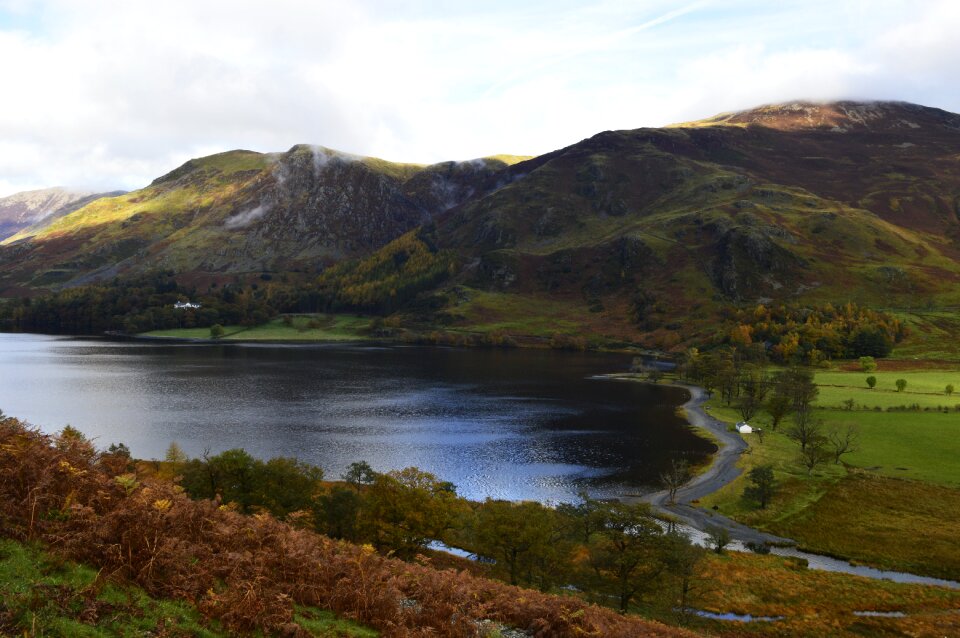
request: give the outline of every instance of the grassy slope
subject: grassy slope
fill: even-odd
[[[93,569],[59,559],[34,547],[9,540],[0,540],[0,635],[62,636],[99,638],[113,636],[151,635],[162,628],[171,634],[209,638],[233,635],[206,623],[196,609],[183,602],[153,599],[137,587],[108,583]],[[301,609],[295,621],[314,636],[348,636],[358,638],[372,638],[378,635],[375,631],[338,618],[323,610]]]
[[[274,319],[265,324],[251,327],[239,326],[225,326],[222,341],[240,340],[289,341],[354,341],[368,338],[366,332],[370,326],[370,319],[353,315],[319,315],[291,315],[289,325],[281,318]],[[160,330],[145,333],[143,336],[197,339],[210,339],[210,328],[184,328],[182,329]]]
[[[774,623],[742,623],[691,619],[692,627],[709,631],[712,635],[733,636],[755,635],[760,636],[848,637],[861,636],[915,635],[911,632],[932,623],[944,635],[950,635],[950,630],[960,619],[944,614],[960,605],[960,592],[943,589],[873,580],[842,574],[805,569],[794,560],[771,556],[732,553],[721,556],[709,555],[698,580],[694,582],[693,606],[717,613],[731,612],[759,616],[783,616],[785,620]],[[902,611],[910,614],[911,618],[899,619],[882,618],[867,620],[854,616],[852,611]]]
[[[955,461],[960,453],[959,420],[956,412],[879,412],[825,408],[816,411],[827,427],[855,423],[860,431],[859,451],[844,458],[852,469],[831,463],[818,467],[810,476],[797,460],[798,446],[784,435],[785,423],[779,432],[767,431],[761,444],[755,436],[747,437],[752,449],[739,462],[745,473],[720,491],[701,500],[700,506],[711,507],[744,522],[793,538],[810,549],[856,559],[879,566],[960,579],[960,554],[954,541],[960,533],[960,471]],[[759,510],[742,498],[750,467],[772,463],[781,489],[768,510]],[[877,402],[877,391],[853,385],[866,376],[861,372],[818,372],[817,382],[851,383],[839,392],[821,390],[820,405],[829,405],[841,397],[872,405]],[[908,387],[939,386],[955,370],[878,373],[908,380]],[[727,422],[739,420],[737,413],[714,398],[712,413]],[[763,425],[765,414],[753,420]]]

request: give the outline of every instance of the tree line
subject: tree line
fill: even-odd
[[[478,555],[489,574],[508,583],[535,588],[545,592],[576,591],[589,600],[626,612],[656,592],[658,599],[668,590],[674,603],[685,609],[697,589],[698,567],[706,551],[653,515],[648,505],[596,500],[582,493],[580,503],[548,507],[536,502],[517,502],[489,499],[479,503],[458,497],[455,486],[415,467],[378,473],[363,461],[352,463],[336,482],[325,480],[323,470],[291,458],[257,459],[240,448],[189,459],[175,443],[171,445],[163,462],[154,462],[154,470],[159,477],[177,482],[193,499],[213,499],[241,513],[269,512],[276,517],[336,539],[373,546],[379,553],[412,560],[436,540]],[[113,453],[128,454],[124,448]]]
[[[862,307],[852,302],[837,306],[831,304],[808,306],[782,305],[769,307],[760,304],[751,309],[733,309],[726,311],[733,326],[719,341],[740,348],[747,348],[760,343],[774,362],[814,365],[824,360],[843,358],[857,358],[862,356],[883,357],[889,355],[894,345],[906,336],[907,330],[903,322],[890,314]]]

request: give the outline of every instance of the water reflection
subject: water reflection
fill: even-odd
[[[673,413],[683,391],[591,379],[591,375],[624,369],[629,360],[622,356],[552,352],[400,347],[154,344],[0,334],[0,409],[54,431],[69,422],[104,445],[124,441],[138,457],[160,458],[171,441],[177,441],[190,455],[242,446],[259,457],[294,456],[323,467],[330,476],[338,476],[352,460],[364,459],[380,470],[416,465],[455,483],[464,496],[570,501],[582,487],[600,495],[634,491],[634,486],[653,483],[673,454],[701,460],[714,446],[695,437]]]

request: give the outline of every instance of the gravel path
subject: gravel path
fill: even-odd
[[[691,503],[722,488],[740,475],[741,471],[736,465],[741,454],[749,447],[739,434],[728,430],[727,425],[708,414],[703,405],[707,398],[705,390],[697,386],[675,383],[690,392],[690,399],[682,406],[691,425],[708,431],[715,439],[719,449],[715,454],[711,466],[693,478],[677,491],[674,505],[669,503],[669,494],[666,490],[638,497],[622,497],[625,502],[648,502],[655,510],[678,519],[682,523],[701,531],[714,527],[726,528],[733,539],[745,543],[766,543],[790,545],[796,544],[792,540],[756,530],[712,511],[699,508]]]

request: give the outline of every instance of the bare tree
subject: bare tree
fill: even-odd
[[[827,436],[834,458],[834,463],[839,464],[843,455],[858,451],[859,447],[859,428],[854,424],[845,424],[844,426],[830,430]]]
[[[690,478],[690,473],[688,461],[681,459],[672,459],[669,468],[660,475],[661,482],[668,491],[668,502],[671,506],[676,503],[676,494],[679,488],[687,482]]]
[[[819,465],[825,463],[829,457],[829,453],[824,444],[826,440],[821,437],[807,442],[806,446],[801,449],[800,454],[800,461],[803,466],[807,468],[808,476]]]
[[[811,407],[807,405],[794,412],[794,424],[787,430],[786,435],[801,446],[801,454],[805,451],[808,445],[817,440],[823,439],[822,432],[822,420],[814,418]]]

